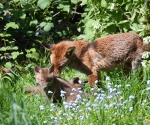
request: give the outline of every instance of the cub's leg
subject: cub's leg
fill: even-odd
[[[44,92],[43,91],[41,87],[39,86],[35,86],[33,87],[24,87],[25,92],[36,94],[40,94]]]

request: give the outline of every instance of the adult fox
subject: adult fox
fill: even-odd
[[[107,71],[110,69],[118,67],[123,67],[128,71],[133,70],[131,71],[136,71],[136,70],[139,66],[141,64],[142,56],[142,52],[146,50],[149,50],[149,45],[143,45],[143,38],[138,35],[134,33],[128,32],[130,33],[125,33],[109,35],[101,38],[99,38],[90,43],[84,40],[70,41],[63,41],[57,44],[54,44],[42,43],[43,46],[51,52],[50,58],[51,62],[54,66],[54,74],[55,76],[59,76],[61,72],[62,69],[66,66],[68,66],[86,74],[91,87],[95,87],[95,81],[99,79],[100,79],[99,71]]]

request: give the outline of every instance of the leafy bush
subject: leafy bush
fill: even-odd
[[[110,1],[102,0],[101,1],[95,0],[60,0],[12,0],[8,2],[4,0],[0,4],[0,51],[1,53],[0,58],[2,63],[8,62],[12,62],[18,65],[22,63],[24,66],[24,61],[27,60],[27,63],[37,62],[39,56],[39,52],[43,47],[40,46],[40,41],[47,41],[52,43],[54,42],[56,43],[64,39],[85,39],[91,41],[98,37],[99,37],[114,33],[123,32],[133,31],[143,36],[148,36],[150,33],[150,14],[149,16],[150,8],[150,4],[149,0],[133,0],[135,1],[125,0],[120,1],[114,0],[108,0]]]
[[[98,37],[104,36],[110,34],[123,32],[127,32],[132,31],[137,33],[143,36],[147,36],[150,35],[150,9],[150,1],[148,0],[132,0],[134,1],[128,0],[123,0],[119,1],[115,0],[109,0],[109,2],[105,0],[100,0],[102,1],[96,0],[87,0],[85,3],[85,0],[84,0],[84,4],[88,5],[87,6],[85,9],[84,13],[82,15],[82,20],[79,22],[85,24],[82,26],[83,32],[78,37],[78,39],[81,38],[89,40],[93,40]]]

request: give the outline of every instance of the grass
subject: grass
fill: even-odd
[[[83,99],[82,98],[78,101],[71,104],[64,103],[61,105],[50,103],[46,105],[45,97],[42,95],[38,95],[26,94],[24,91],[24,86],[35,86],[36,84],[33,71],[33,68],[30,69],[23,73],[15,72],[15,75],[12,74],[3,76],[0,80],[0,125],[62,125],[150,125],[150,78],[149,69],[145,69],[144,76],[144,80],[140,80],[139,76],[139,72],[132,74],[128,78],[124,76],[122,70],[117,70],[111,71],[107,73],[102,73],[102,82],[105,88],[105,91],[99,88],[91,88],[86,84],[85,91],[95,96],[89,96],[89,98]],[[62,73],[62,77],[68,80],[73,77],[77,76],[81,78],[86,78],[85,75],[73,70],[66,68]]]

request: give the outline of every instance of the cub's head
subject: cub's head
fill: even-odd
[[[70,44],[71,42],[61,42],[57,44],[54,44],[42,43],[42,47],[43,46],[50,51],[50,56],[51,64],[53,64],[54,68],[54,76],[59,76],[62,70],[68,63],[70,59],[73,55],[75,50],[75,46],[71,46],[71,44]]]
[[[42,88],[48,87],[47,86],[47,84],[52,84],[54,79],[53,70],[53,66],[52,66],[48,68],[43,68],[35,67],[34,70],[35,74],[36,82],[40,84]]]

